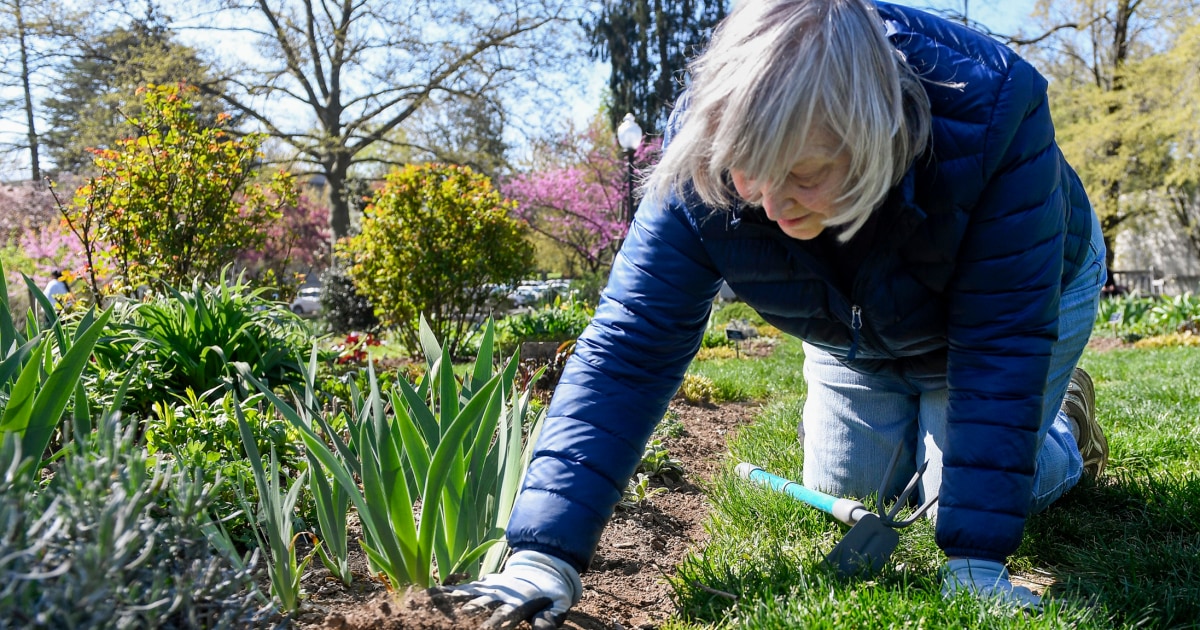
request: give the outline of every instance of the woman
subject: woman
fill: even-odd
[[[1035,609],[1040,602],[1033,592],[1011,585],[1003,562],[1018,548],[1027,515],[1045,508],[1087,473],[1100,474],[1108,449],[1094,417],[1091,380],[1075,367],[1089,335],[1105,273],[1102,234],[1079,181],[1055,145],[1044,79],[1016,54],[982,35],[917,10],[864,0],[743,0],[717,30],[710,46],[692,65],[692,85],[673,116],[672,130],[593,320],[564,371],[506,535],[515,553],[503,572],[453,591],[456,598],[503,603],[498,615],[558,623],[581,594],[579,579],[654,427],[700,344],[712,299],[723,279],[770,323],[805,340],[807,397],[803,412],[804,485],[842,496],[867,496],[876,488],[897,445],[911,454],[893,483],[900,485],[927,459],[922,494],[940,494],[936,540],[946,555],[943,593],[963,591]]]

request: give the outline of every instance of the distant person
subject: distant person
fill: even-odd
[[[847,498],[874,494],[897,447],[907,453],[884,498],[896,495],[921,462],[929,462],[920,489],[924,498],[941,495],[935,519],[936,542],[944,556],[941,590],[1029,609],[1040,608],[1040,597],[1010,580],[1005,564],[1021,543],[1028,516],[1044,509],[1084,478],[1102,474],[1109,450],[1095,413],[1092,380],[1077,364],[1092,331],[1105,271],[1104,237],[1082,184],[1056,144],[1046,80],[1013,51],[982,34],[917,9],[868,0],[743,0],[718,27],[707,50],[690,65],[691,85],[674,110],[662,152],[598,306],[559,380],[505,535],[514,552],[503,571],[439,594],[468,608],[498,606],[498,616],[524,616],[537,628],[559,624],[582,595],[580,579],[654,429],[699,347],[722,279],[770,324],[804,341],[803,371],[808,388],[802,418],[803,485]]]
[[[67,277],[65,272],[61,270],[56,270],[52,272],[52,280],[47,284],[43,290],[43,294],[49,299],[56,309],[61,307],[70,293],[70,289],[66,281]],[[46,316],[47,323],[54,319],[51,313],[47,313]]]

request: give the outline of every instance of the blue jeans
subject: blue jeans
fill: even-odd
[[[804,373],[808,387],[802,423],[804,454],[803,485],[844,497],[863,497],[878,491],[897,443],[905,445],[908,456],[900,462],[885,495],[894,497],[915,472],[916,462],[929,461],[921,486],[922,500],[939,489],[942,472],[942,452],[947,426],[948,392],[944,375],[937,378],[914,379],[890,374],[866,375],[850,369],[822,350],[805,343]],[[1091,245],[1091,264],[1085,266],[1063,291],[1060,304],[1060,333],[1053,347],[1046,388],[1047,400],[1062,402],[1074,370],[1092,330],[1105,277],[1105,251],[1100,228],[1096,222]],[[1077,483],[1082,475],[1082,459],[1061,404],[1048,406],[1042,423],[1030,511],[1035,513],[1044,509]]]

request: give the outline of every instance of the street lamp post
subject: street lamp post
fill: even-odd
[[[627,156],[627,199],[625,220],[628,225],[632,222],[634,213],[633,196],[633,167],[634,153],[642,142],[643,131],[636,121],[632,113],[627,113],[617,129],[617,138],[620,145],[625,151]]]

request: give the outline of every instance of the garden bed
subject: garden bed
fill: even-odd
[[[568,617],[563,627],[584,630],[628,628],[657,628],[674,610],[666,578],[690,550],[705,539],[704,523],[709,509],[701,486],[720,468],[728,434],[752,419],[758,407],[745,403],[699,406],[678,404],[672,406],[686,430],[682,436],[662,439],[671,456],[683,463],[685,474],[681,482],[655,483],[667,489],[632,509],[619,509],[604,533],[590,569],[582,577],[585,595]],[[306,590],[312,595],[297,619],[297,627],[313,629],[440,628],[475,627],[479,621],[455,620],[429,607],[423,593],[413,593],[406,602],[386,591],[382,583],[363,576],[349,590],[330,578],[324,568],[317,565],[306,578]],[[366,568],[362,557],[354,559],[362,571]]]

